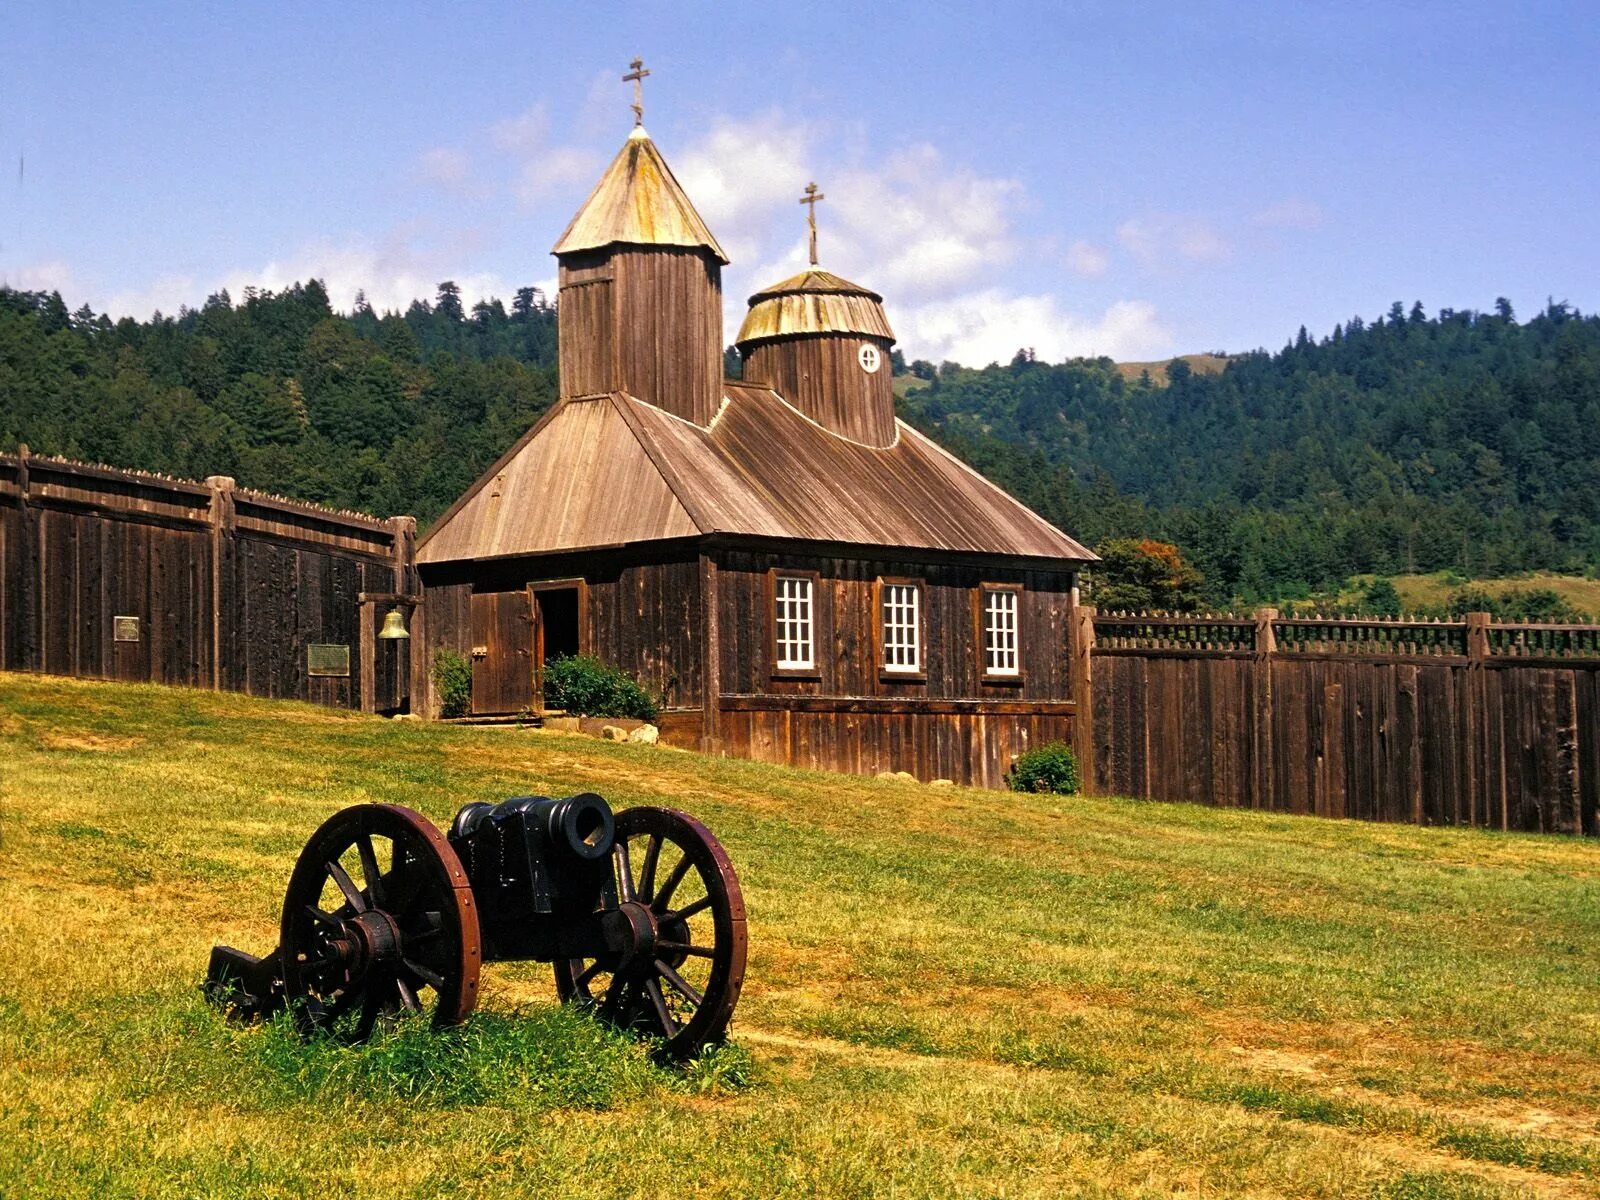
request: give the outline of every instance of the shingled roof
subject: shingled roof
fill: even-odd
[[[634,130],[551,251],[558,255],[599,248],[618,243],[708,248],[725,265],[728,258],[695,209],[652,140],[640,126]]]
[[[833,333],[854,333],[896,340],[881,306],[882,297],[871,290],[813,266],[803,272],[751,295],[749,309],[735,341],[740,346],[770,339]]]
[[[564,401],[533,428],[444,515],[418,544],[417,560],[424,564],[529,555],[716,534],[970,554],[1093,561],[1091,552],[903,422],[894,444],[874,449],[835,435],[808,419],[769,389],[728,383],[723,408],[708,428],[693,424],[623,393]]]

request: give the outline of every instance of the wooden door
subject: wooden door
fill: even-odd
[[[472,711],[474,715],[494,715],[516,713],[533,706],[533,627],[529,593],[525,590],[473,594],[471,600],[472,630]]]

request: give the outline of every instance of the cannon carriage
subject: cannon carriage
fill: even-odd
[[[288,1008],[301,1031],[364,1042],[383,1019],[428,1013],[437,1028],[460,1023],[477,1005],[480,968],[485,962],[536,961],[552,963],[559,997],[618,1027],[657,1041],[662,1057],[687,1059],[723,1037],[740,994],[746,958],[745,910],[736,874],[722,847],[702,823],[679,811],[642,806],[615,813],[601,796],[586,793],[564,798],[530,797],[464,806],[445,835],[422,815],[396,804],[363,804],[338,811],[311,836],[296,862],[285,894],[278,947],[262,958],[225,945],[213,948],[206,985],[208,995],[241,1020],[259,1019]]]

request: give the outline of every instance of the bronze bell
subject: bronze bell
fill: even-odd
[[[405,626],[403,615],[398,608],[391,608],[385,617],[383,625],[377,636],[381,639],[407,639],[411,636]]]

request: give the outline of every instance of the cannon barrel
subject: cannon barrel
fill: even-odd
[[[541,837],[545,848],[558,854],[569,854],[581,860],[591,861],[605,858],[613,848],[615,832],[614,816],[608,802],[594,793],[581,793],[565,798],[531,796],[511,798],[498,804],[479,802],[466,805],[456,814],[450,834],[452,842],[469,838],[481,829],[486,822],[502,823],[520,814],[526,827]]]

